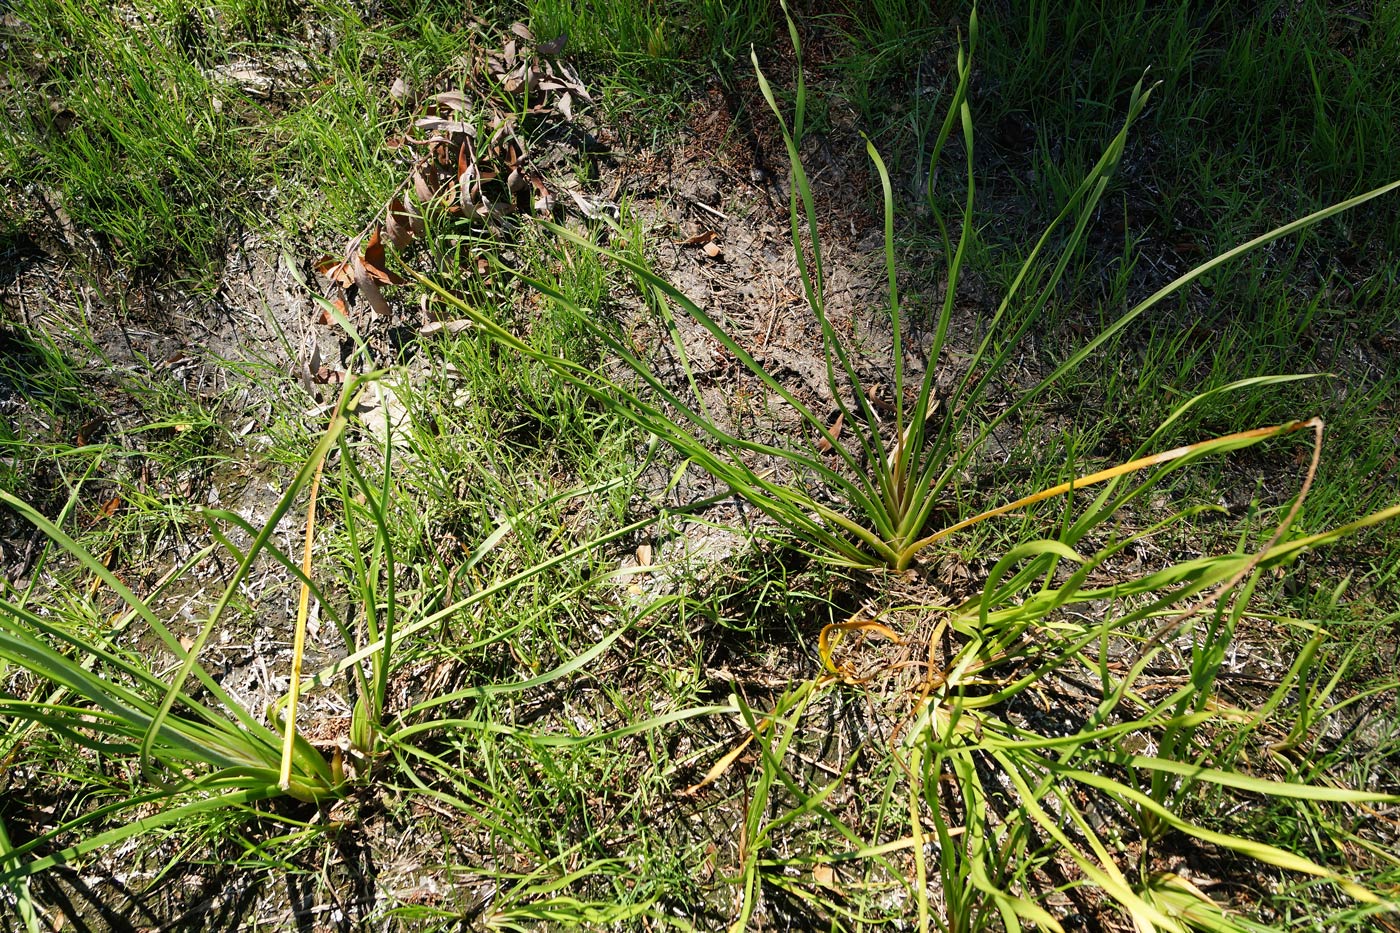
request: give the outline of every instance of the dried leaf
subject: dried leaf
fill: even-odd
[[[450,321],[431,321],[418,329],[421,336],[430,336],[440,333],[446,333],[450,335],[455,335],[475,326],[473,322],[466,320],[454,320]]]
[[[548,216],[553,215],[554,205],[554,197],[539,174],[531,174],[530,179],[536,193],[534,205],[534,210],[541,215]]]
[[[323,275],[332,281],[344,287],[348,287],[354,283],[354,273],[349,260],[338,260],[332,257],[324,257],[317,262],[315,268],[317,273]]]
[[[510,40],[505,45],[503,49],[505,67],[508,69],[513,67],[516,60],[517,44],[514,40]]]
[[[415,121],[414,126],[431,133],[461,134],[472,137],[476,135],[475,125],[461,121],[448,120],[437,117],[424,117]]]
[[[651,544],[643,543],[636,548],[635,555],[638,566],[643,567],[649,567],[653,565],[653,548]]]
[[[522,22],[515,22],[509,28],[512,33],[527,42],[534,43],[534,38],[532,33]]]
[[[716,234],[710,230],[705,230],[680,242],[681,246],[700,246],[713,241],[716,239]]]
[[[464,91],[454,90],[441,93],[434,96],[433,100],[444,107],[453,112],[463,112],[469,109],[468,101]]]
[[[334,319],[327,308],[321,307],[316,322],[321,325],[330,325],[334,323]],[[331,300],[330,304],[334,306],[335,310],[343,316],[348,317],[348,308],[345,302],[342,298],[336,298]]]
[[[844,420],[844,411],[838,415],[836,420],[830,429],[831,436],[839,441],[842,432]],[[834,449],[833,443],[825,437],[822,437],[817,444],[818,451],[822,453],[828,453]]]
[[[567,31],[560,34],[553,39],[537,46],[536,50],[539,54],[547,56],[554,56],[560,54],[566,46],[568,39]]]
[[[572,122],[573,118],[572,107],[572,99],[570,93],[566,92],[559,96],[555,104],[556,108],[565,119],[567,121]]]
[[[413,224],[414,216],[407,211],[401,198],[395,196],[390,202],[385,213],[385,233],[395,250],[402,251],[411,241],[415,235]]]
[[[415,194],[420,203],[426,204],[433,200],[434,196],[434,189],[429,184],[421,169],[416,167],[411,175],[411,179]]]
[[[368,275],[378,281],[386,284],[399,285],[404,284],[405,279],[387,270],[385,260],[385,251],[381,236],[381,227],[376,226],[372,232],[369,240],[366,245],[361,265],[367,271]]]
[[[410,96],[410,88],[406,80],[402,76],[398,76],[391,86],[389,93],[390,97],[395,101],[401,104],[405,102]]]
[[[386,318],[390,316],[391,309],[378,286],[369,273],[360,257],[356,255],[353,261],[353,267],[355,275],[355,283],[370,305],[374,312]]]
[[[709,258],[719,258],[722,252],[721,247],[712,240],[702,245],[702,250]]]

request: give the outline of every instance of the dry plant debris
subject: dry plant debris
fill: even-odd
[[[350,239],[341,257],[322,257],[315,268],[340,290],[332,302],[343,313],[361,296],[374,314],[387,319],[392,313],[381,286],[403,284],[406,280],[388,267],[386,246],[399,254],[426,236],[429,222],[439,219],[479,223],[486,232],[502,233],[502,220],[513,215],[552,217],[558,202],[540,167],[535,164],[527,138],[574,121],[576,105],[593,101],[572,67],[554,58],[564,50],[566,35],[537,44],[527,27],[517,22],[503,48],[477,61],[472,69],[478,80],[431,96],[413,121],[411,132],[389,142],[390,149],[408,149],[414,153],[410,170],[376,218],[360,234]],[[484,256],[462,256],[467,273],[486,277],[490,264]],[[409,88],[400,80],[391,92],[397,101],[410,99]],[[321,323],[330,323],[330,314],[323,313]]]

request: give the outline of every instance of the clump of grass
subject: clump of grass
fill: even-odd
[[[13,179],[50,186],[79,230],[95,232],[118,264],[144,266],[175,258],[207,266],[218,258],[218,249],[241,210],[231,210],[226,188],[249,174],[251,153],[239,136],[232,111],[215,102],[219,91],[200,63],[187,56],[161,18],[124,20],[115,8],[58,0],[37,0],[22,7],[22,25],[13,30],[11,44],[30,53],[5,58],[10,90],[4,105],[12,118],[0,138],[0,156]]]
[[[966,54],[959,53],[959,80],[930,156],[935,170],[945,143],[960,126],[966,158],[967,190],[956,240],[944,221],[933,170],[929,173],[928,204],[943,233],[948,286],[921,377],[907,376],[893,237],[894,209],[889,177],[873,145],[868,148],[884,186],[889,325],[892,332],[893,418],[883,418],[859,373],[854,349],[842,341],[826,312],[825,278],[815,205],[798,153],[807,96],[799,67],[793,125],[781,124],[794,174],[790,207],[792,240],[808,305],[821,329],[827,384],[841,416],[834,425],[787,389],[711,316],[637,257],[637,252],[600,249],[592,240],[561,227],[551,227],[561,239],[586,249],[596,249],[635,276],[644,293],[653,296],[686,374],[687,386],[673,390],[601,322],[597,335],[661,401],[655,404],[592,372],[526,346],[486,314],[427,282],[444,301],[518,353],[551,365],[562,376],[673,446],[685,459],[711,473],[823,557],[858,566],[908,567],[924,550],[947,535],[1004,512],[1080,487],[1218,448],[1210,441],[1148,457],[1145,444],[1128,467],[1098,473],[972,516],[937,531],[927,527],[932,514],[995,430],[1163,298],[1238,256],[1400,187],[1396,182],[1275,229],[1198,266],[1138,303],[982,426],[971,421],[985,393],[1063,279],[1124,148],[1130,124],[1146,104],[1148,92],[1139,86],[1132,96],[1123,128],[1027,255],[952,393],[941,399],[935,391],[961,273],[973,229],[972,120],[966,94],[972,72]],[[808,441],[788,447],[756,443],[719,428],[709,416],[669,307],[679,308],[734,356],[755,380],[801,415]],[[758,457],[775,458],[800,478],[786,483],[770,478],[770,471],[749,465]],[[1292,424],[1230,436],[1232,446],[1287,432]],[[567,306],[570,299],[546,282],[522,274],[527,284]],[[760,84],[770,105],[782,117],[771,89],[760,72]],[[1060,225],[1072,225],[1061,244],[1054,241]],[[969,47],[976,46],[976,17],[969,32]],[[1054,248],[1058,253],[1053,262],[1041,256]],[[822,451],[835,453],[834,465]]]
[[[933,529],[928,522],[995,430],[1164,298],[1244,254],[1400,188],[1392,183],[1280,226],[1191,269],[1134,305],[997,414],[980,415],[987,389],[1065,279],[1150,91],[1140,84],[1130,93],[1124,125],[1020,263],[980,342],[945,396],[935,390],[974,224],[973,120],[967,93],[979,27],[974,13],[946,115],[930,149],[926,204],[940,231],[948,283],[921,377],[907,374],[894,242],[895,210],[889,174],[873,145],[867,147],[883,186],[894,413],[882,417],[861,378],[856,353],[829,319],[816,207],[799,155],[806,101],[796,26],[788,22],[799,60],[792,123],[788,124],[762,71],[759,85],[780,122],[792,166],[791,237],[808,306],[821,330],[828,387],[840,414],[834,425],[786,388],[707,312],[645,264],[636,245],[612,250],[564,227],[549,227],[569,247],[594,250],[631,274],[659,315],[685,380],[675,388],[601,322],[597,336],[640,382],[647,394],[532,346],[488,314],[425,277],[422,284],[517,356],[551,367],[560,378],[673,447],[686,464],[697,466],[774,520],[781,536],[827,563],[904,570],[951,535],[997,516],[1101,484],[1097,496],[1066,512],[1056,537],[1020,541],[997,562],[979,595],[937,613],[907,746],[889,752],[904,762],[920,927],[932,923],[924,840],[936,847],[945,930],[981,929],[997,917],[1009,929],[1027,923],[1062,929],[1035,892],[1052,847],[1144,931],[1231,926],[1227,914],[1187,882],[1150,872],[1152,843],[1176,832],[1284,868],[1323,877],[1365,902],[1376,895],[1319,862],[1268,844],[1214,830],[1184,814],[1196,786],[1327,805],[1396,800],[1387,794],[1333,789],[1289,776],[1272,781],[1243,767],[1243,752],[1297,679],[1312,673],[1310,653],[1290,671],[1263,712],[1244,721],[1218,699],[1217,671],[1263,570],[1284,566],[1302,551],[1400,516],[1399,505],[1316,535],[1286,539],[1316,473],[1323,426],[1317,419],[1243,430],[1151,455],[1154,443],[1193,408],[1223,393],[1280,384],[1296,377],[1257,377],[1210,389],[1180,404],[1128,462],[1018,497]],[[1314,462],[1288,515],[1262,547],[1188,561],[1104,587],[1088,585],[1093,574],[1143,535],[1116,536],[1090,557],[1078,551],[1110,518],[1190,463],[1297,431],[1314,434]],[[757,903],[766,834],[802,812],[818,814],[857,846],[861,841],[819,803],[840,781],[809,793],[796,787],[782,765],[804,709],[827,685],[818,679],[790,693],[769,716],[746,715],[763,753],[746,824],[739,930]],[[717,425],[690,367],[674,310],[707,331],[763,387],[800,415],[805,435],[788,446],[754,442]],[[1066,736],[1050,735],[1014,723],[1003,709],[1035,683],[1072,670],[1098,687],[1085,726]],[[1192,629],[1189,685],[1149,703],[1138,693],[1144,673],[1170,635]],[[1108,802],[1138,827],[1143,840],[1134,877],[1075,802],[1085,793]],[[944,218],[938,172],[944,145],[957,134],[965,155],[966,191],[957,225]],[[822,654],[836,679],[853,676],[832,661],[833,640],[844,632],[869,629],[899,640],[889,625],[858,617],[822,632]],[[801,802],[799,809],[768,823],[770,795],[781,784]],[[1157,754],[1127,754],[1119,740],[1129,734],[1147,735]],[[551,283],[523,273],[521,279],[559,304],[572,305]],[[1145,535],[1176,525],[1198,513],[1189,509],[1164,518]],[[1111,644],[1135,644],[1126,661],[1111,657]],[[1004,776],[1000,789],[986,783],[989,771]],[[1124,490],[1125,479],[1140,471],[1147,476]]]

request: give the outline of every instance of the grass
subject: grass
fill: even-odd
[[[158,881],[254,892],[222,917],[313,922],[331,902],[365,928],[913,927],[964,931],[1132,922],[1140,929],[1375,929],[1393,923],[1394,559],[1396,384],[1393,198],[1368,202],[1198,276],[1150,308],[1143,300],[1217,253],[1392,180],[1394,4],[1357,16],[1315,4],[1251,9],[984,5],[970,66],[965,12],[880,2],[797,16],[807,71],[791,72],[782,20],[768,4],[692,2],[482,9],[475,24],[444,4],[377,16],[344,4],[220,0],[199,9],[32,0],[3,26],[5,238],[63,255],[77,274],[53,279],[53,313],[7,317],[0,471],[5,580],[0,876],[15,923],[28,931],[60,924],[64,885],[87,878],[89,918],[127,898],[106,881],[119,849],[127,893],[154,909]],[[445,227],[402,258],[439,289],[384,289],[397,315],[422,295],[478,326],[396,343],[355,327],[345,392],[231,362],[236,395],[195,391],[150,358],[114,365],[64,314],[84,281],[171,283],[215,295],[228,247],[262,241],[307,263],[365,229],[407,173],[405,150],[386,147],[416,112],[390,92],[462,85],[469,55],[498,47],[517,18],[542,41],[564,33],[616,155],[684,147],[717,83],[733,118],[723,146],[759,139],[793,156],[793,235],[819,318],[850,205],[886,208],[886,333],[924,349],[946,320],[949,365],[1001,373],[951,396],[896,351],[882,364],[916,404],[893,416],[846,396],[842,430],[808,397],[805,428],[768,397],[790,383],[743,357],[749,338],[674,287],[645,197],[619,196],[619,228],[516,228]],[[1150,452],[1316,415],[1328,423],[1316,460],[1312,426],[1208,442],[1183,457],[1034,502],[911,550],[936,529]],[[833,387],[869,380],[880,331],[849,330],[838,308],[820,334]],[[839,154],[852,194],[802,184],[801,163],[821,140]],[[486,287],[455,267],[462,233],[503,266]],[[716,384],[703,355],[715,346],[737,361]],[[1025,231],[1046,226],[1072,205],[1037,257]],[[714,208],[738,218],[746,200],[727,186]],[[70,218],[65,233],[36,208],[36,192]],[[558,167],[594,195],[593,167]]]

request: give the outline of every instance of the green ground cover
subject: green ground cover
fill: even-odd
[[[1397,283],[1400,4],[1152,4],[800,5],[692,0],[518,6],[217,0],[205,5],[19,0],[1,21],[0,542],[0,908],[14,928],[366,928],[1375,930],[1396,928],[1400,440],[1400,287]]]

